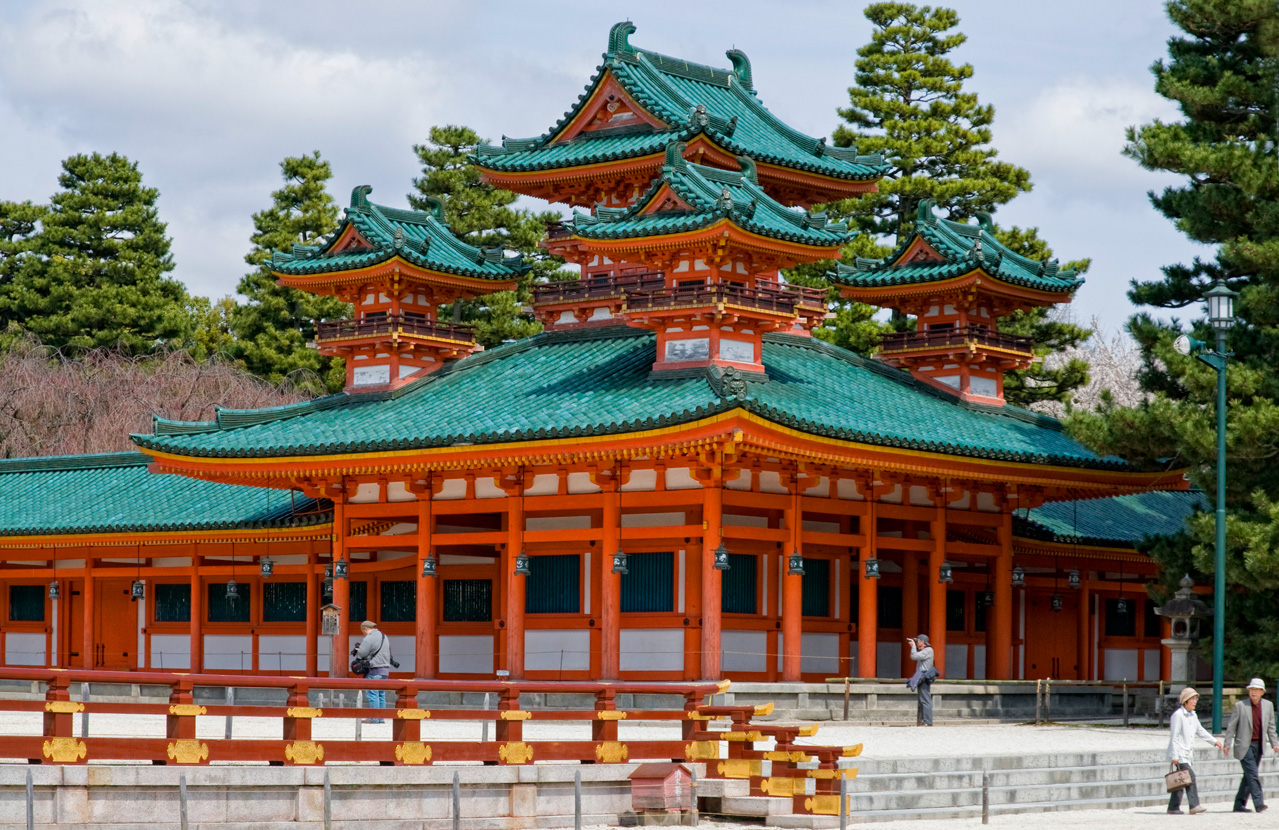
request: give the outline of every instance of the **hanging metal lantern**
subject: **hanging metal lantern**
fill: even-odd
[[[865,576],[866,579],[879,579],[881,575],[880,572],[880,564],[878,558],[870,558],[865,560],[864,564]]]
[[[514,574],[527,576],[531,575],[530,563],[530,559],[526,552],[522,551],[515,557],[515,563]]]
[[[333,570],[333,576],[337,579],[348,579],[348,563],[344,558],[340,558],[334,563]]]
[[[1062,612],[1064,605],[1063,597],[1060,594],[1054,593],[1051,597],[1051,610],[1054,612]]]
[[[1081,585],[1081,573],[1077,570],[1070,570],[1068,573],[1068,584],[1071,589],[1080,589]]]
[[[144,599],[145,595],[145,583],[139,579],[132,582],[130,591],[131,601],[136,601]]]
[[[330,565],[325,567],[324,575],[324,579],[322,583],[322,590],[325,595],[331,596],[333,591],[333,573],[332,566]]]
[[[953,576],[952,567],[948,562],[943,562],[939,568],[939,583],[949,584],[953,583]]]
[[[1012,587],[1025,587],[1025,572],[1023,568],[1017,565],[1012,572]]]
[[[225,584],[225,597],[228,602],[234,602],[238,600],[239,596],[239,585],[233,577]]]
[[[804,561],[803,556],[795,549],[790,556],[788,562],[788,575],[805,576]]]
[[[990,591],[985,591],[981,593],[980,598],[983,607],[988,608],[993,607],[994,603],[994,594]]]
[[[58,600],[60,597],[60,590],[58,581],[54,580],[49,584],[48,591],[48,598],[52,600]]]
[[[1120,615],[1128,615],[1128,602],[1122,597],[1120,597],[1117,602],[1116,607],[1116,612]]]
[[[729,556],[730,552],[721,540],[720,544],[713,552],[713,567],[717,570],[726,571],[730,569]]]
[[[433,577],[437,576],[437,562],[434,556],[428,556],[423,561],[421,576],[425,577]]]
[[[617,574],[624,575],[628,574],[627,559],[627,554],[620,549],[612,555],[612,573]]]
[[[269,557],[265,557],[260,560],[260,574],[263,579],[269,578],[273,575],[274,563]]]

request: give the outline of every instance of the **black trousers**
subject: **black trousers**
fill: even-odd
[[[1168,807],[1168,811],[1174,811],[1180,809],[1182,795],[1183,791],[1187,794],[1188,806],[1192,809],[1199,805],[1199,799],[1197,791],[1197,784],[1194,772],[1188,764],[1177,762],[1178,769],[1190,771],[1191,782],[1189,786],[1183,790],[1178,790],[1171,792]]]
[[[1235,809],[1241,809],[1245,807],[1250,795],[1255,809],[1265,806],[1261,784],[1259,778],[1259,763],[1261,756],[1261,745],[1257,743],[1251,743],[1247,752],[1240,761],[1243,772],[1243,776],[1236,794],[1234,805]]]
[[[919,683],[917,690],[918,701],[917,714],[917,725],[933,726],[933,713],[931,689],[931,682],[924,681]]]

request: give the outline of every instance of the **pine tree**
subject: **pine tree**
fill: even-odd
[[[1168,59],[1154,63],[1155,90],[1179,106],[1182,118],[1171,122],[1157,121],[1129,130],[1126,154],[1147,169],[1178,174],[1184,182],[1151,195],[1151,203],[1191,239],[1218,247],[1214,258],[1164,266],[1162,279],[1133,283],[1129,295],[1134,303],[1166,309],[1194,308],[1193,337],[1214,340],[1199,306],[1203,292],[1218,278],[1242,292],[1228,346],[1235,353],[1228,363],[1228,461],[1226,578],[1232,589],[1226,599],[1226,672],[1231,676],[1275,676],[1279,668],[1279,468],[1273,462],[1279,451],[1279,197],[1279,99],[1279,61],[1275,47],[1279,30],[1279,7],[1271,0],[1172,0],[1165,8],[1183,34],[1170,39]],[[1170,347],[1182,324],[1141,312],[1128,325],[1142,352],[1141,385],[1153,397],[1135,408],[1107,407],[1097,414],[1079,413],[1068,421],[1072,432],[1098,450],[1149,463],[1169,458],[1188,469],[1192,482],[1209,492],[1215,492],[1216,371]],[[1203,584],[1214,571],[1214,521],[1211,513],[1193,519],[1179,543],[1154,546],[1151,553],[1164,565],[1164,591],[1170,591],[1192,561]]]
[[[500,247],[510,252],[522,253],[534,266],[514,294],[498,293],[461,304],[454,313],[456,319],[474,323],[478,342],[488,348],[508,339],[517,339],[540,331],[540,325],[519,309],[531,300],[530,284],[537,281],[561,278],[562,258],[547,255],[539,246],[547,222],[560,220],[561,216],[551,211],[539,213],[515,207],[518,194],[482,182],[480,171],[471,163],[469,156],[482,141],[477,133],[469,127],[450,125],[431,127],[427,143],[413,146],[424,173],[413,181],[415,191],[408,194],[409,205],[420,210],[430,209],[427,196],[444,200],[445,218],[454,234],[469,244],[481,247]]]
[[[3,287],[5,315],[39,337],[45,345],[73,352],[103,346],[117,346],[133,354],[147,353],[161,346],[185,345],[192,330],[184,285],[167,275],[174,267],[166,225],[158,219],[157,190],[143,186],[138,165],[120,154],[73,155],[62,163],[60,188],[45,211],[29,205],[10,210],[11,219],[19,214],[39,222],[39,230],[20,242],[22,263]]]
[[[19,273],[27,268],[38,267],[39,261],[35,253],[35,239],[46,211],[45,207],[28,202],[16,202],[0,201],[0,332],[7,330],[11,324],[17,326],[17,321],[9,310],[9,294],[6,287],[19,279]]]
[[[273,251],[289,251],[293,244],[314,244],[337,226],[339,208],[325,187],[333,172],[317,150],[308,155],[286,158],[279,164],[285,185],[271,194],[272,206],[253,215],[252,247],[244,260],[254,268],[241,281],[237,290],[248,301],[234,308],[229,322],[235,338],[231,353],[247,370],[276,384],[293,373],[316,373],[330,391],[340,391],[346,380],[343,360],[325,357],[306,344],[315,338],[315,321],[350,317],[350,307],[340,300],[278,285],[269,268]]]

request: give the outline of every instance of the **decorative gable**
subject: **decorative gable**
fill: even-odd
[[[350,225],[330,247],[328,253],[333,254],[344,252],[353,252],[373,250],[374,246],[357,231],[354,225]]]
[[[617,81],[610,72],[604,78],[579,113],[556,138],[553,143],[568,141],[584,133],[606,130],[644,126],[657,130],[667,129],[667,125],[642,107]]]
[[[695,210],[691,205],[671,190],[669,186],[664,186],[641,212],[641,214],[653,214],[674,211],[690,211]]]
[[[939,253],[921,237],[917,236],[916,238],[903,254],[894,264],[899,265],[934,262],[944,262],[945,258]]]

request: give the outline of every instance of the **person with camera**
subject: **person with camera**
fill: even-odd
[[[351,664],[352,672],[370,679],[387,679],[393,663],[389,638],[379,630],[373,621],[367,620],[361,624],[362,640],[351,653],[354,658]],[[366,690],[369,709],[380,709],[385,707],[385,690]],[[363,723],[380,724],[386,722],[381,718],[366,718]]]
[[[933,726],[933,718],[931,684],[939,675],[934,665],[934,653],[927,635],[921,634],[914,638],[908,638],[911,659],[917,663],[916,671],[908,681],[908,688],[916,692],[918,697],[917,714],[917,726]]]

